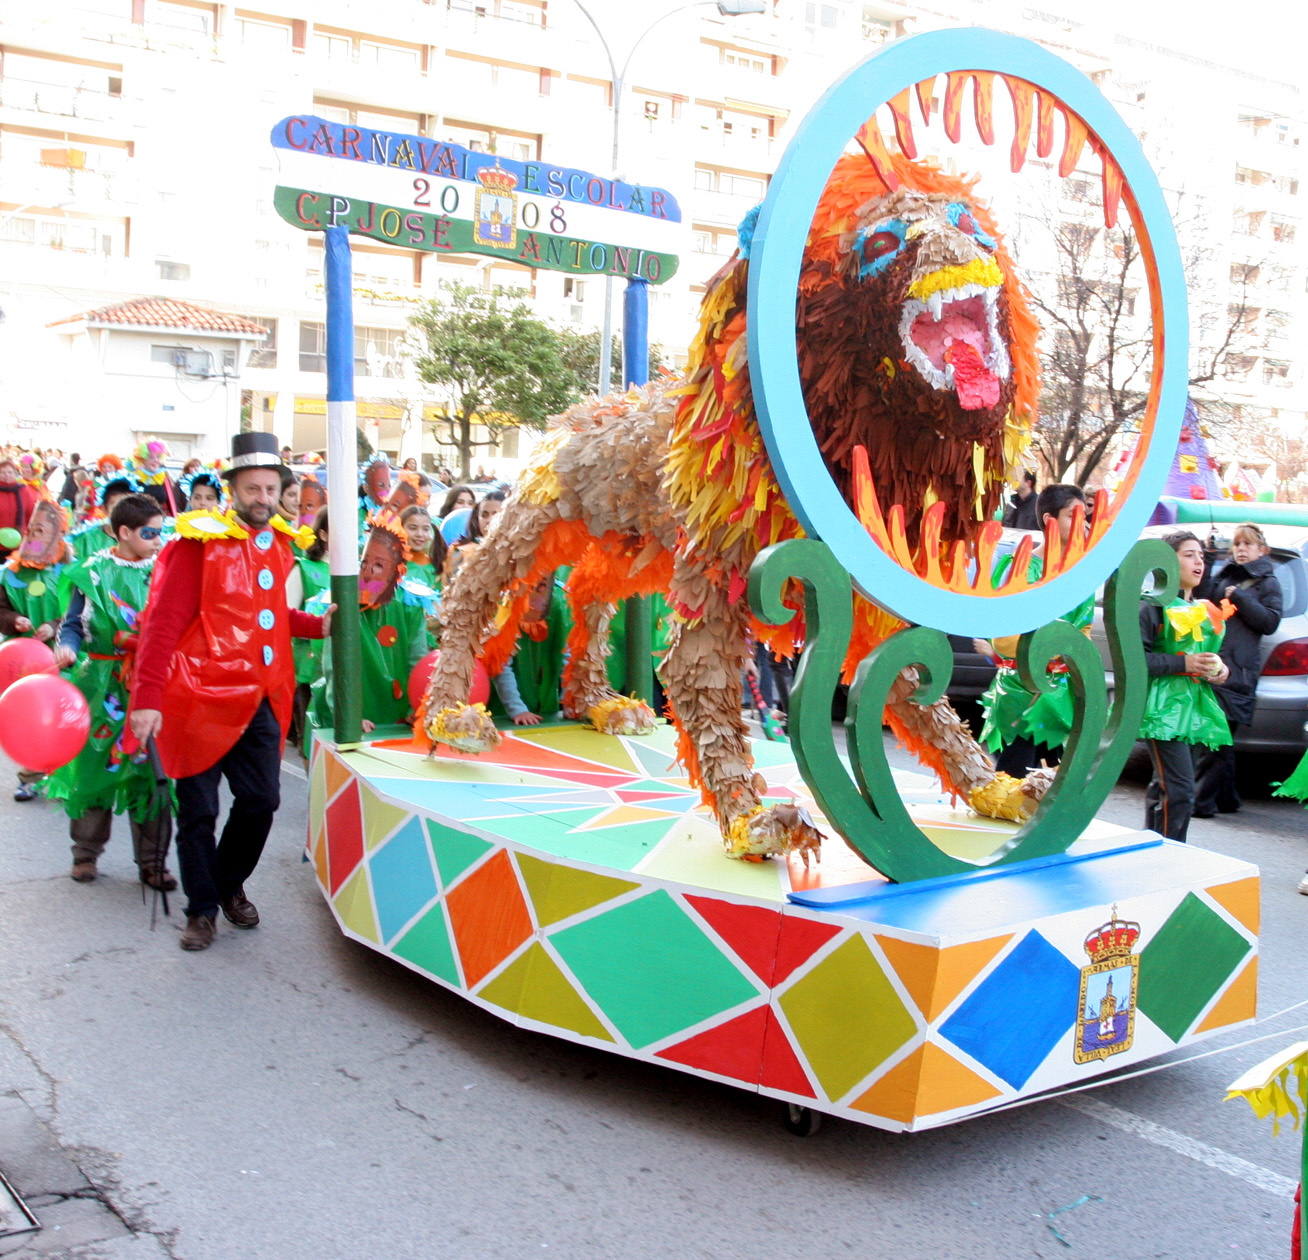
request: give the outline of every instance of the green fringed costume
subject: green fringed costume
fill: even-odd
[[[1273,795],[1298,800],[1308,805],[1308,753],[1307,751],[1295,769],[1287,779],[1275,788]]]
[[[979,741],[991,752],[997,752],[1020,739],[1052,749],[1061,748],[1068,741],[1074,725],[1074,702],[1068,674],[1057,669],[1050,671],[1051,691],[1034,693],[1022,684],[1015,663],[1004,661],[981,699],[985,715]],[[1060,619],[1086,632],[1093,623],[1095,597],[1091,595]],[[1005,556],[996,567],[993,581],[998,586],[1011,563],[1013,557]],[[1043,567],[1041,557],[1032,557],[1029,569],[1029,580],[1034,582],[1042,575]]]
[[[69,569],[68,565],[57,564],[42,568],[19,567],[15,569],[5,565],[0,571],[0,580],[10,607],[20,616],[28,618],[34,630],[44,624],[51,623],[57,626],[63,615],[67,599],[66,582],[62,580]]]
[[[311,684],[323,676],[325,639],[292,639],[292,652],[295,665],[295,676],[297,684]],[[302,606],[307,606],[311,599],[329,590],[330,584],[329,563],[325,560],[311,560],[306,553],[301,551],[295,557],[301,575],[304,597]]]
[[[1151,676],[1140,733],[1141,739],[1201,744],[1214,749],[1231,743],[1229,725],[1212,687],[1202,680],[1183,674]],[[1219,652],[1224,636],[1224,623],[1215,623],[1207,614],[1207,601],[1189,601],[1178,598],[1164,608],[1159,631],[1150,650],[1157,653],[1184,653]]]
[[[362,716],[377,725],[406,723],[411,708],[407,692],[408,680],[413,667],[431,648],[426,622],[428,602],[407,589],[402,580],[396,587],[393,597],[386,604],[360,609]],[[310,711],[312,725],[323,727],[332,725],[330,643],[324,654],[325,674],[314,683]]]
[[[507,666],[513,671],[522,701],[528,711],[539,715],[546,720],[552,720],[559,715],[566,642],[573,625],[560,581],[553,585],[548,611],[544,619],[545,637],[537,641],[527,633],[520,634],[514,655]],[[493,714],[503,714],[504,708],[493,690],[489,706]]]
[[[75,562],[81,562],[114,546],[115,540],[105,529],[106,521],[98,520],[89,523],[68,535],[66,540],[73,552]]]
[[[79,818],[92,808],[109,809],[143,822],[157,814],[160,802],[155,799],[153,775],[148,763],[136,764],[123,754],[120,744],[129,703],[128,691],[121,678],[126,655],[121,644],[125,636],[137,634],[139,613],[145,604],[154,560],[126,561],[104,551],[71,568],[69,584],[84,593],[86,639],[69,677],[86,698],[91,714],[90,733],[82,751],[68,764],[53,772],[47,783],[47,796],[63,801],[69,818]]]

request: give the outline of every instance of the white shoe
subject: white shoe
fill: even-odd
[[[1302,878],[1297,886],[1298,893],[1308,896],[1308,873],[1305,873],[1304,877]]]

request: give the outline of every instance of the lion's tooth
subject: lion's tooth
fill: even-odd
[[[941,291],[937,291],[928,297],[928,305],[934,320],[938,322],[942,318],[943,294]]]

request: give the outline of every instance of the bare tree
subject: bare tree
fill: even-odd
[[[1051,223],[1044,221],[1056,261],[1052,285],[1036,283],[1031,303],[1046,333],[1040,418],[1032,443],[1052,479],[1088,484],[1101,476],[1106,458],[1138,421],[1146,407],[1154,349],[1139,239],[1129,227],[1106,230],[1084,221]],[[1205,304],[1193,324],[1198,334],[1191,355],[1188,385],[1199,388],[1219,379],[1228,356],[1248,338],[1247,272],[1223,305]],[[1212,290],[1202,276],[1212,262],[1201,246],[1186,252],[1182,262],[1192,294]]]

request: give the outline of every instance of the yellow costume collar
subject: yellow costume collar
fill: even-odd
[[[222,512],[205,509],[180,514],[175,520],[176,531],[179,536],[203,542],[221,539],[248,540],[251,535],[250,531],[237,515],[233,508]],[[310,526],[294,526],[286,522],[280,515],[274,514],[270,519],[268,527],[286,536],[302,551],[314,543],[314,532]]]

